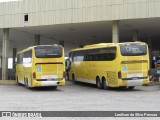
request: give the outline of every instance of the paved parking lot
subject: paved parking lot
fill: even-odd
[[[159,111],[160,109],[160,85],[142,86],[137,87],[133,90],[122,89],[100,90],[95,87],[97,86],[85,84],[80,83],[75,85],[71,82],[67,81],[67,85],[63,87],[59,87],[57,88],[59,89],[55,90],[48,88],[41,88],[29,90],[25,89],[24,86],[14,85],[0,85],[0,111],[41,111],[39,110],[46,111],[74,111],[72,110],[79,111],[129,111],[127,110],[134,111],[147,111],[151,110],[151,111],[155,110]]]

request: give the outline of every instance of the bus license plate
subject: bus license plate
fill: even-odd
[[[50,79],[47,79],[47,81],[52,81],[52,78],[48,78]]]
[[[136,77],[131,78],[134,80],[138,80],[140,78]]]

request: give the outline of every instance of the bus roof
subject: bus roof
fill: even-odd
[[[140,44],[146,44],[146,43],[138,41],[134,42],[130,42],[116,43],[99,43],[97,44],[87,45],[82,48],[77,48],[70,51],[75,51],[88,49],[99,48],[108,47],[112,47],[122,45],[131,44],[135,43]]]
[[[18,54],[32,49],[39,46],[61,46],[61,47],[63,46],[56,44],[52,44],[54,45],[41,45],[31,46],[25,49],[24,49],[17,53]]]

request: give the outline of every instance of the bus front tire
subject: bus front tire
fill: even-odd
[[[96,79],[96,84],[98,89],[102,89],[103,87],[102,82],[101,84],[100,80],[98,76]]]
[[[73,73],[72,78],[73,83],[76,83],[75,75]]]
[[[22,85],[19,83],[18,76],[16,80],[17,84],[18,85]]]

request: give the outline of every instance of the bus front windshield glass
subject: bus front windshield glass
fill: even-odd
[[[39,47],[35,47],[35,56],[38,58],[58,58],[62,57],[62,47],[58,46],[37,46]]]
[[[147,53],[147,46],[146,45],[132,44],[128,44],[124,45],[120,45],[121,55],[124,56],[137,56],[146,55]]]

